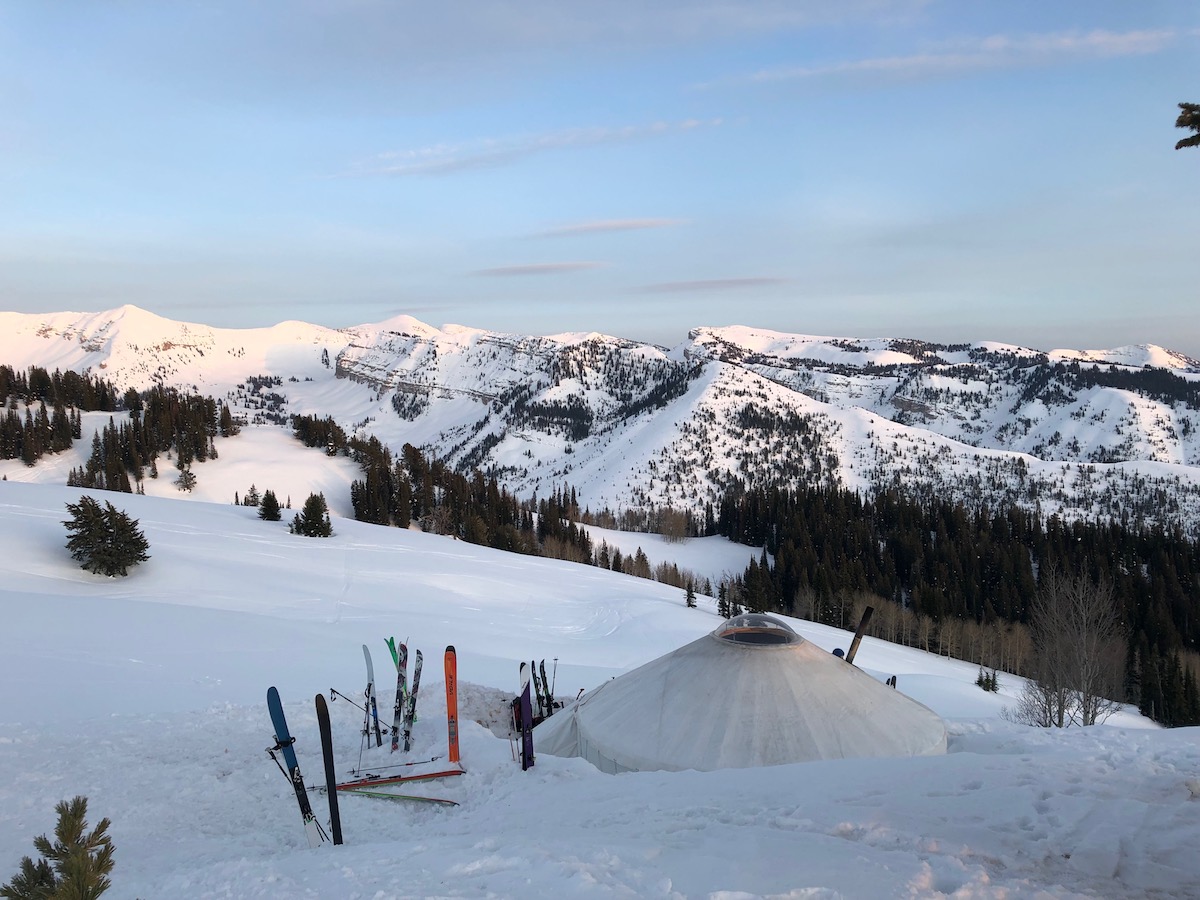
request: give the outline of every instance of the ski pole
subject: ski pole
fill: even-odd
[[[373,770],[377,769],[381,770],[408,767],[425,764],[439,760],[442,756],[435,756],[425,760],[414,761],[384,766],[375,766],[369,767]],[[366,768],[350,769],[350,774],[356,775],[365,772]]]
[[[365,707],[356,703],[353,699],[331,687],[330,690],[330,695],[331,701],[336,699],[339,697],[347,701],[361,711],[366,712]]]

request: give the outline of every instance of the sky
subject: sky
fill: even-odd
[[[674,347],[692,327],[738,324],[815,335],[1004,341],[1048,350],[1156,343],[1200,358],[1194,265],[1200,150],[1176,151],[1178,102],[1200,102],[1200,9],[1192,2],[973,0],[752,0],[389,2],[379,0],[150,3],[0,1],[0,308],[19,312],[104,310],[130,302],[166,317],[224,327],[257,327],[292,319],[341,328],[408,314],[424,321],[530,334],[591,330]]]

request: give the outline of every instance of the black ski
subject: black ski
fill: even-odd
[[[540,675],[544,698],[545,716],[549,716],[553,714],[554,710],[554,700],[551,685],[547,678],[544,657],[540,663]]]
[[[418,649],[415,653],[414,667],[412,684],[407,696],[403,717],[403,729],[404,751],[409,752],[412,744],[411,735],[412,729],[415,719],[415,710],[423,662],[422,652]]]
[[[529,666],[530,678],[532,686],[531,697],[531,702],[534,714],[539,720],[544,714],[542,707],[542,691],[539,682],[536,661],[531,661]]]
[[[534,765],[533,730],[533,716],[530,683],[525,681],[520,698],[521,759],[522,769],[527,770]]]
[[[321,741],[330,814],[330,825],[334,844],[339,846],[343,843],[336,785],[336,778],[329,712],[324,696],[318,693],[315,698],[316,711]]]
[[[270,715],[275,733],[276,746],[267,749],[268,753],[284,773],[293,787],[299,806],[310,847],[318,847],[323,840],[328,839],[321,828],[311,808],[294,749],[294,739],[290,734],[279,695],[277,689],[273,686],[268,689],[267,699]],[[276,751],[281,752],[286,766],[286,770],[279,762]]]

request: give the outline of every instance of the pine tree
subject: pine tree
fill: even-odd
[[[1176,127],[1189,129],[1196,133],[1177,142],[1175,146],[1176,150],[1186,147],[1200,146],[1200,104],[1190,103],[1178,103],[1181,112],[1176,121]]]
[[[300,513],[295,516],[290,527],[291,533],[314,537],[329,537],[333,533],[327,505],[323,494],[314,493],[309,495]]]
[[[685,604],[687,608],[697,608],[697,598],[692,583],[689,581],[687,585],[685,596]]]
[[[280,521],[281,517],[280,505],[276,496],[272,490],[268,489],[263,494],[259,508],[259,518],[266,521]]]
[[[34,838],[34,847],[42,857],[36,861],[27,856],[22,859],[19,873],[7,884],[0,888],[0,897],[16,900],[54,900],[59,897],[74,900],[95,900],[111,886],[109,876],[114,866],[114,846],[106,831],[111,823],[107,818],[102,819],[89,834],[86,830],[87,799],[81,795],[69,801],[62,801],[55,806],[58,817],[53,843],[46,835]]]
[[[138,527],[138,522],[106,501],[104,510],[93,498],[84,495],[77,504],[66,504],[72,518],[63,522],[71,536],[66,545],[73,558],[80,562],[81,567],[93,573],[111,577],[116,575],[127,576],[129,567],[149,559],[148,542]]]
[[[190,462],[185,462],[184,456],[181,452],[177,458],[176,466],[180,474],[174,482],[181,492],[190,492],[195,486],[197,480],[195,474],[191,470]]]

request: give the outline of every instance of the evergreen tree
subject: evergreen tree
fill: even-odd
[[[1200,146],[1200,104],[1190,103],[1178,103],[1181,112],[1176,121],[1176,127],[1189,129],[1196,133],[1177,142],[1175,146],[1176,150],[1186,147]]]
[[[36,862],[28,856],[21,860],[19,873],[7,884],[0,888],[0,897],[16,900],[56,900],[60,898],[75,900],[95,900],[111,886],[109,876],[114,866],[114,846],[107,832],[110,822],[107,818],[101,820],[91,832],[87,832],[87,801],[85,797],[77,796],[69,801],[62,801],[55,806],[58,817],[53,842],[45,835],[35,838],[34,845],[41,857]]]
[[[82,568],[111,577],[116,575],[127,576],[129,567],[150,559],[147,551],[149,546],[136,521],[107,501],[103,510],[93,498],[84,495],[77,504],[66,504],[72,518],[63,522],[71,536],[66,545],[73,558],[80,562]]]
[[[280,505],[276,496],[272,490],[268,489],[263,494],[259,508],[259,518],[266,521],[280,521],[281,517]]]
[[[697,598],[692,584],[689,580],[685,594],[685,604],[687,608],[697,608]]]
[[[195,474],[191,470],[190,462],[186,462],[182,453],[178,455],[176,464],[179,474],[175,482],[180,491],[185,492],[190,492],[195,486],[197,480]]]
[[[315,493],[309,495],[300,513],[295,516],[290,527],[291,533],[314,537],[330,537],[333,533],[327,505],[323,494]]]

